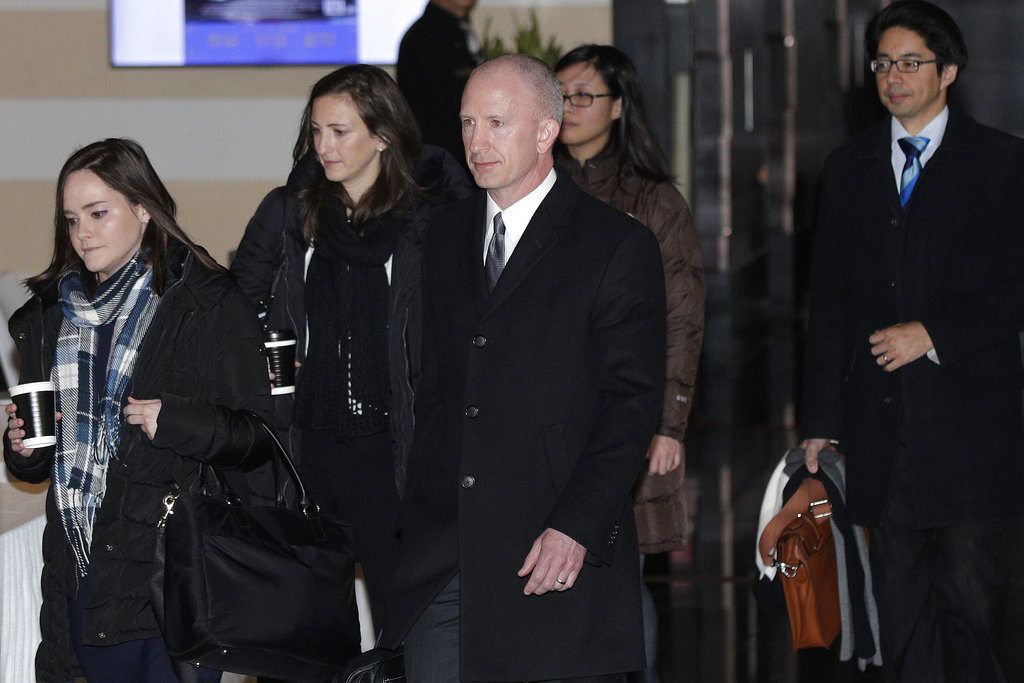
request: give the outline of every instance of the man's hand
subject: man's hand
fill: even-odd
[[[123,411],[129,424],[140,425],[150,440],[154,439],[158,426],[158,417],[163,403],[158,399],[141,400],[128,396],[128,404]]]
[[[813,438],[806,439],[800,443],[800,447],[805,451],[805,465],[810,473],[816,473],[818,470],[818,459],[820,452],[824,449],[835,450],[834,444],[830,439],[824,438]]]
[[[683,463],[685,456],[684,446],[681,442],[672,437],[661,435],[655,435],[652,439],[647,455],[649,461],[648,470],[650,474],[663,475],[674,470]]]
[[[924,356],[934,345],[924,325],[916,320],[908,323],[901,323],[876,331],[869,337],[869,341],[872,345],[871,352],[876,358],[876,362],[887,372],[892,372]]]
[[[551,590],[562,591],[571,589],[583,565],[586,549],[566,534],[548,527],[535,541],[522,566],[518,573],[520,577],[531,575],[524,590],[525,595],[540,595]]]

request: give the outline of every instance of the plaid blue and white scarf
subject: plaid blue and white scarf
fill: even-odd
[[[74,553],[79,577],[87,575],[93,525],[105,491],[107,466],[111,457],[116,455],[120,438],[121,408],[139,349],[159,302],[159,297],[151,291],[152,270],[137,254],[92,301],[85,292],[81,275],[77,270],[64,274],[59,283],[63,319],[57,342],[51,378],[56,387],[57,409],[63,416],[57,425],[58,441],[51,474],[55,500],[68,541]],[[98,326],[114,323],[110,357],[103,387],[94,387],[94,364],[108,361],[97,357]]]

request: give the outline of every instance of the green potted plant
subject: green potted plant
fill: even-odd
[[[535,10],[531,8],[529,12],[529,21],[526,25],[517,21],[513,38],[512,48],[507,47],[502,37],[491,34],[491,17],[487,19],[481,44],[481,53],[486,60],[500,55],[514,52],[533,56],[539,58],[553,68],[562,53],[562,48],[552,36],[545,41],[541,34],[538,18]]]

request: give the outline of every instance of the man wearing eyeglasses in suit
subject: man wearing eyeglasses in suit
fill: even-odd
[[[825,165],[812,273],[802,429],[807,468],[815,472],[820,450],[834,447],[846,458],[847,505],[854,523],[870,526],[873,581],[880,614],[881,655],[894,680],[1005,680],[993,648],[1005,573],[998,556],[1003,533],[999,521],[1021,513],[1024,484],[1024,435],[1021,394],[1024,378],[1018,337],[1024,316],[1024,142],[980,124],[946,106],[949,89],[966,68],[967,50],[958,26],[947,13],[926,1],[904,0],[881,10],[869,27],[866,40],[879,96],[891,116],[854,142],[834,152]]]

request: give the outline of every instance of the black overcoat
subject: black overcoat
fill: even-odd
[[[392,610],[385,620],[383,645],[397,646],[420,613],[457,571],[460,577],[461,677],[470,680],[531,680],[575,677],[640,669],[643,663],[636,533],[630,506],[630,492],[659,419],[665,357],[665,306],[662,268],[656,238],[639,223],[582,192],[569,178],[560,176],[529,224],[491,295],[487,292],[483,267],[486,196],[482,192],[433,216],[424,245],[424,314],[423,373],[405,503],[401,550]],[[566,533],[587,548],[586,562],[573,589],[525,597],[525,579],[516,575],[534,541],[547,526]]]
[[[847,503],[855,524],[879,524],[887,501],[897,444],[904,442],[915,476],[912,494],[919,524],[926,527],[971,520],[1004,518],[1021,512],[1024,471],[1021,394],[1023,372],[1018,335],[1024,324],[1024,141],[952,112],[941,145],[925,166],[906,209],[900,208],[891,161],[889,119],[851,144],[832,153],[825,166],[812,275],[810,324],[807,350],[802,431],[806,437],[838,437],[847,461]],[[908,321],[922,321],[934,344],[940,365],[924,357],[892,373],[883,372],[871,354],[868,338],[875,330]]]

